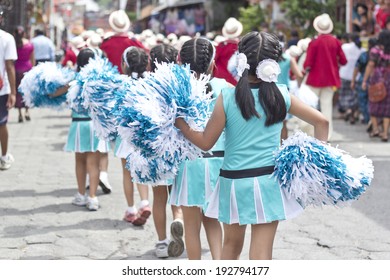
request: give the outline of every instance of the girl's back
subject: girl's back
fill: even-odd
[[[252,89],[252,94],[255,100],[255,107],[261,118],[253,117],[247,121],[243,117],[235,99],[234,88],[229,88],[222,91],[223,99],[223,104],[226,117],[226,123],[225,132],[226,136],[225,145],[225,159],[222,169],[227,170],[238,170],[254,168],[273,165],[273,152],[280,146],[282,122],[277,123],[267,127],[265,125],[265,113],[258,99],[258,88]],[[290,106],[290,97],[286,86],[280,84],[279,88],[284,98],[286,105],[287,111]]]

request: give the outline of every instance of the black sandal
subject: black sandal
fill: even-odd
[[[25,117],[26,121],[30,121],[31,119],[29,115],[30,114],[25,114]]]
[[[375,131],[371,131],[369,134],[369,135],[371,138],[375,137],[379,137],[380,136],[380,132],[378,131],[373,132]]]
[[[18,122],[21,123],[23,122],[23,116],[21,115],[19,115]]]

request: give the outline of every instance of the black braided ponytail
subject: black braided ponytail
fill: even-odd
[[[123,52],[122,59],[125,63],[127,67],[126,68],[125,74],[126,74],[133,77],[134,78],[142,77],[146,71],[147,69],[148,64],[148,60],[149,58],[147,54],[143,49],[133,46],[128,48]]]
[[[163,62],[172,63],[170,62],[175,62],[176,64],[178,52],[173,46],[165,44],[155,45],[150,51],[151,69],[153,72],[156,68],[156,61],[159,63]]]

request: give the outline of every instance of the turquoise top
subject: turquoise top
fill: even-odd
[[[222,90],[223,89],[228,87],[228,84],[225,79],[215,78],[214,78],[209,81],[213,92],[213,96],[211,96],[215,99],[211,102],[210,107],[210,111],[212,112],[214,108],[216,102],[216,98],[218,97]],[[225,135],[223,131],[216,143],[211,150],[214,151],[224,151],[225,143]]]
[[[251,89],[255,100],[255,107],[261,118],[253,117],[247,121],[243,118],[240,110],[235,101],[235,88],[227,88],[222,91],[224,111],[226,116],[225,133],[225,155],[222,169],[227,170],[239,170],[255,168],[274,165],[274,153],[280,145],[281,137],[282,122],[266,127],[265,124],[265,114],[263,109],[259,102],[258,95],[258,89]],[[278,86],[285,100],[287,110],[289,110],[291,104],[291,100],[286,86],[282,85]]]
[[[281,71],[281,73],[279,74],[277,83],[286,85],[289,89],[289,84],[290,78],[289,80],[290,68],[291,68],[290,65],[291,58],[288,54],[284,53],[283,52],[282,56],[284,60],[279,61],[278,63],[280,67]]]

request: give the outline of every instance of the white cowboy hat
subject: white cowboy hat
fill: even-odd
[[[308,46],[311,41],[311,39],[309,38],[303,38],[305,39],[300,39],[297,44],[297,45],[303,52],[307,51]]]
[[[295,45],[292,45],[288,50],[289,54],[291,55],[289,56],[295,57],[299,57],[302,53],[302,49]]]
[[[71,39],[70,42],[72,45],[73,46],[78,49],[85,47],[86,44],[85,43],[84,39],[79,35],[80,36],[76,36]]]
[[[313,24],[314,29],[320,34],[328,34],[332,32],[333,28],[333,23],[329,15],[325,13],[323,14],[318,16],[314,19]]]
[[[86,42],[89,47],[98,48],[99,46],[102,42],[101,36],[99,34],[95,33],[96,34],[93,34],[88,38]]]
[[[233,39],[239,37],[241,34],[243,30],[243,26],[236,18],[230,17],[225,23],[222,29],[222,34],[225,38],[229,39]]]
[[[118,10],[113,12],[112,12],[109,17],[109,24],[111,28],[113,31],[118,33],[127,32],[130,27],[131,23],[129,18],[125,12],[124,10]]]

